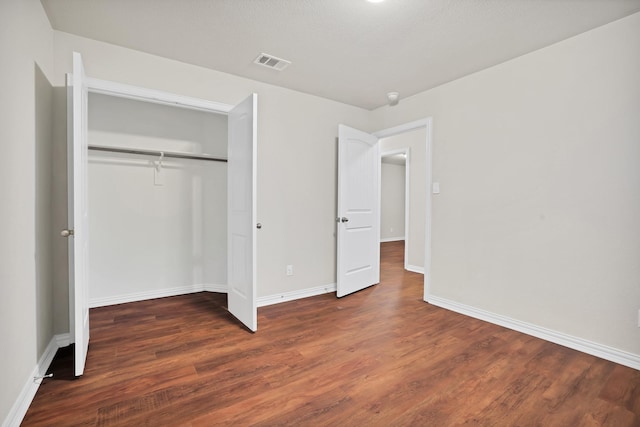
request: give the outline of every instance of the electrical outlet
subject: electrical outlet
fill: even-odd
[[[286,268],[286,275],[288,276],[292,276],[293,274],[293,266],[291,265],[287,265]]]

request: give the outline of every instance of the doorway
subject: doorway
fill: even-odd
[[[400,149],[384,151],[384,139],[381,140],[380,177],[381,181],[380,190],[380,241],[382,254],[382,246],[402,247],[402,260],[403,268],[407,270],[407,246],[406,241],[410,236],[408,215],[410,195],[409,189],[410,177],[410,147]]]
[[[407,189],[405,223],[405,269],[411,271],[424,274],[423,298],[426,302],[429,293],[431,254],[431,210],[432,202],[431,198],[432,174],[432,118],[426,118],[379,131],[372,134],[380,139],[381,152],[386,153],[395,150],[408,150],[408,173],[406,183]]]
[[[338,128],[338,175],[337,208],[336,295],[340,297],[379,283],[380,273],[380,213],[381,139],[388,139],[399,146],[385,148],[385,150],[410,148],[412,157],[409,194],[408,224],[406,260],[408,270],[424,274],[424,289],[423,298],[426,302],[429,293],[431,249],[431,191],[432,180],[431,159],[431,118],[426,118],[370,134],[341,124]],[[416,167],[418,159],[422,167]]]

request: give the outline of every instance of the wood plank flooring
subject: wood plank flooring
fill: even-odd
[[[54,377],[43,382],[25,418],[23,426],[97,425],[102,426],[251,426],[445,426],[454,425],[527,426],[640,426],[640,372],[544,341],[426,304],[422,300],[422,275],[402,270],[403,243],[383,243],[381,284],[340,299],[331,294],[259,308],[259,331],[252,335],[227,313],[225,294],[200,293],[100,308],[91,310],[91,338],[85,376],[73,379],[71,348],[60,349],[50,369]]]

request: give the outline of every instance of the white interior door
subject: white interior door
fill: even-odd
[[[257,130],[257,95],[253,94],[230,111],[228,117],[228,257],[228,310],[252,331],[257,331],[256,276],[256,154]]]
[[[70,318],[71,330],[75,344],[75,376],[83,375],[87,355],[89,339],[88,250],[88,209],[87,186],[88,180],[87,169],[88,165],[87,140],[87,116],[88,90],[81,55],[73,52],[73,73],[70,79],[71,86],[68,91],[70,95],[68,111],[69,115],[68,152],[68,230],[64,230],[62,234],[69,237],[68,244],[69,254],[70,308]]]
[[[380,238],[379,223],[379,179],[380,163],[378,138],[373,135],[339,124],[338,188],[337,243],[337,296],[341,297],[378,283],[380,275],[379,266],[379,242]]]

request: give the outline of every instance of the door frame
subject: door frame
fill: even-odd
[[[382,158],[404,153],[405,157],[405,173],[404,194],[405,192],[404,201],[404,239],[405,243],[404,252],[404,269],[411,271],[408,267],[408,243],[410,239],[409,217],[410,195],[409,189],[410,187],[410,157],[411,159],[410,147],[405,147],[403,148],[390,150],[388,151],[380,152],[380,169],[379,176],[380,182],[379,189],[381,195],[382,187]],[[382,198],[380,194],[379,200],[380,204],[380,218],[382,211]]]
[[[228,115],[234,105],[205,100],[203,99],[185,96],[162,91],[135,86],[91,77],[87,77],[86,80],[89,92],[130,99],[144,102],[160,104],[175,107]]]
[[[431,234],[432,210],[432,185],[433,181],[432,170],[432,117],[421,119],[381,130],[372,134],[380,139],[397,135],[419,129],[424,128],[426,132],[425,149],[426,147],[426,181],[425,208],[425,248],[424,271],[424,280],[423,299],[426,303],[430,294],[431,272],[431,261],[432,255],[431,242],[432,232]]]

